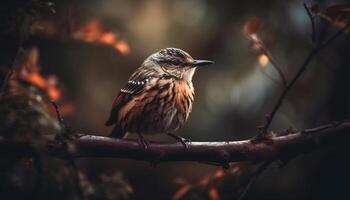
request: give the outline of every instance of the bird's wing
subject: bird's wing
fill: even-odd
[[[119,111],[125,104],[131,100],[133,96],[140,93],[144,90],[147,85],[154,77],[150,76],[146,74],[135,72],[130,78],[126,85],[120,90],[119,94],[115,99],[113,103],[111,112],[109,118],[105,124],[107,127],[116,123],[118,119],[118,115]]]
[[[128,94],[133,95],[137,94],[141,92],[142,92],[146,85],[151,79],[152,78],[141,77],[137,79],[135,79],[129,80],[125,86],[120,90],[120,93]]]

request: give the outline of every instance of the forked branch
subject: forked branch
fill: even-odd
[[[312,41],[313,43],[312,48],[299,69],[290,82],[284,89],[278,99],[272,110],[266,117],[267,119],[265,125],[261,128],[260,132],[254,139],[254,141],[259,141],[260,139],[264,139],[267,133],[269,127],[277,111],[280,107],[284,100],[286,96],[292,87],[301,76],[307,68],[308,65],[314,56],[321,50],[325,47],[327,46],[337,38],[346,30],[350,27],[350,23],[348,23],[345,27],[334,34],[326,40],[323,42],[319,44],[316,41],[316,35],[314,18],[311,14],[310,11],[306,5],[305,3],[304,6],[310,19],[312,27]]]

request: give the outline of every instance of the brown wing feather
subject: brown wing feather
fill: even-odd
[[[106,126],[110,126],[116,123],[118,119],[118,113],[122,106],[126,104],[129,100],[131,97],[130,95],[122,92],[121,91],[117,97],[116,97],[114,101],[113,100],[112,109],[109,118],[106,122],[105,124]]]
[[[143,91],[148,82],[153,78],[153,77],[148,74],[143,74],[142,71],[136,71],[131,77],[128,82],[120,91],[118,95],[113,102],[112,107],[111,113],[109,118],[105,124],[106,126],[110,126],[117,123],[118,121],[118,114],[121,108],[128,102],[136,95]],[[149,76],[144,76],[147,75]]]

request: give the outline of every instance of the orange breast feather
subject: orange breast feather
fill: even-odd
[[[193,100],[194,92],[192,84],[185,81],[177,81],[176,86],[176,95],[175,99],[176,101],[176,105],[180,112],[190,112],[192,108],[192,104]]]

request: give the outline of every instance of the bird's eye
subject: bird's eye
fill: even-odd
[[[171,60],[171,64],[174,65],[180,65],[182,63],[178,60]]]

